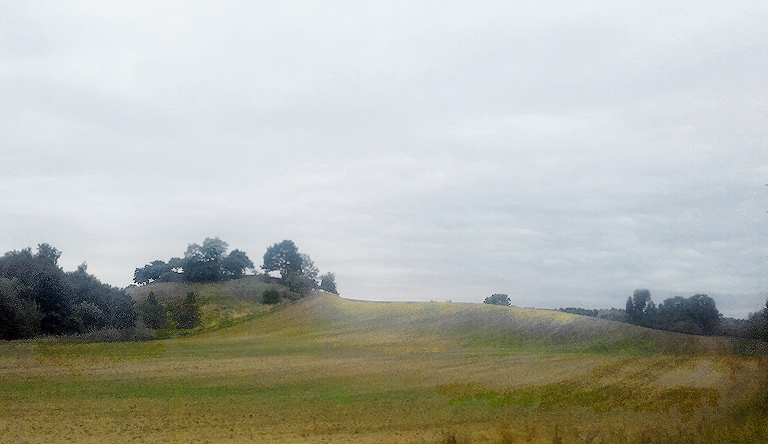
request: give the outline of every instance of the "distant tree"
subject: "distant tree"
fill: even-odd
[[[202,244],[193,243],[189,244],[183,258],[173,257],[166,263],[161,260],[155,260],[141,268],[134,269],[134,282],[139,285],[148,284],[154,282],[179,282],[183,281],[197,283],[216,282],[230,278],[240,278],[247,269],[251,269],[255,266],[244,251],[234,250],[227,256],[228,243],[218,238],[205,238]]]
[[[721,316],[714,301],[706,295],[698,294],[686,299],[679,296],[667,299],[659,305],[657,327],[666,330],[684,333],[702,335],[712,335],[718,332]]]
[[[157,330],[158,329],[162,329],[167,327],[167,321],[164,307],[160,304],[155,295],[154,292],[150,292],[144,302],[140,304],[138,308],[139,310],[140,316],[146,327]]]
[[[597,317],[599,312],[597,309],[587,309],[581,308],[570,307],[566,308],[559,308],[558,311],[568,313],[592,317]]]
[[[632,297],[628,298],[626,305],[626,314],[628,322],[637,325],[650,327],[655,323],[656,313],[656,307],[652,300],[650,291],[646,289],[636,289]]]
[[[280,294],[277,290],[273,289],[269,289],[262,292],[261,297],[262,303],[271,305],[276,304],[280,301]]]
[[[170,266],[161,260],[155,260],[141,268],[136,268],[134,272],[134,282],[139,285],[147,284],[156,281],[160,281],[171,270]]]
[[[215,238],[206,238],[201,246],[195,243],[188,245],[183,262],[184,277],[185,281],[198,283],[205,282],[214,282],[222,280],[224,276],[222,264],[224,255],[229,245],[217,237]]]
[[[748,318],[747,323],[747,333],[749,337],[764,341],[768,341],[768,301],[766,301],[766,305],[764,309],[756,313],[751,314]]]
[[[172,317],[177,328],[182,329],[190,329],[195,327],[199,324],[200,318],[200,304],[195,292],[188,292],[185,298],[176,306],[172,308]]]
[[[81,326],[80,330],[89,330],[105,328],[126,328],[134,325],[137,317],[132,301],[125,291],[102,282],[94,276],[87,272],[87,264],[83,263],[74,271],[65,274],[66,283],[71,288],[72,300],[76,307],[76,317]]]
[[[40,244],[35,255],[30,248],[5,253],[0,259],[0,309],[0,337],[15,338],[29,337],[41,334],[56,335],[79,333],[102,328],[121,328],[133,326],[136,317],[132,302],[123,290],[102,283],[94,276],[87,273],[87,264],[83,263],[75,271],[66,273],[56,264],[62,252],[47,244]]]
[[[336,294],[338,294],[335,278],[335,273],[329,272],[321,276],[320,279],[321,283],[319,288],[324,291]]]
[[[489,304],[496,305],[509,306],[511,303],[509,296],[506,294],[494,294],[489,297],[485,298],[484,303]]]
[[[262,268],[267,272],[277,271],[281,274],[281,279],[286,280],[291,274],[301,273],[302,269],[302,259],[294,242],[290,240],[285,240],[270,247],[269,247],[264,255]]]
[[[254,269],[254,264],[248,257],[246,253],[236,249],[229,253],[222,261],[222,267],[225,273],[233,278],[238,279],[242,277],[246,269]]]
[[[18,282],[7,278],[0,278],[0,339],[8,340],[30,338],[39,334],[42,315],[33,299],[29,297],[26,291],[18,286]]]
[[[315,265],[312,259],[308,254],[300,253],[301,260],[302,266],[301,274],[307,278],[311,283],[314,289],[318,287],[318,281],[319,269]]]
[[[37,257],[41,259],[46,260],[55,265],[57,265],[59,259],[61,255],[61,251],[53,247],[47,243],[38,244],[37,253]]]

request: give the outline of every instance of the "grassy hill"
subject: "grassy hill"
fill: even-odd
[[[16,342],[0,344],[0,442],[153,442],[440,443],[539,443],[762,442],[768,435],[764,405],[768,399],[766,358],[732,353],[732,341],[661,332],[602,320],[551,311],[459,303],[357,302],[320,292],[298,302],[267,309],[255,299],[263,288],[259,282],[233,281],[222,285],[193,287],[208,303],[206,313],[239,321],[194,336],[141,343],[98,343]],[[192,289],[176,283],[136,289],[131,296],[138,298],[151,289],[160,297],[173,297]]]

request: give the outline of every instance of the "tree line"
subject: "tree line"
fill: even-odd
[[[85,262],[74,271],[66,272],[57,264],[62,252],[44,242],[33,252],[31,248],[6,252],[0,259],[0,339],[21,339],[44,335],[64,335],[79,334],[108,329],[127,329],[135,327],[138,320],[143,325],[153,329],[177,328],[182,329],[194,328],[200,321],[200,302],[192,291],[178,301],[158,301],[154,294],[145,301],[134,303],[125,290],[103,283],[88,272]],[[207,283],[242,278],[249,270],[256,274],[255,266],[246,253],[236,249],[228,253],[228,244],[217,237],[205,239],[202,244],[189,244],[183,258],[174,257],[167,261],[156,260],[134,270],[134,282],[140,286],[156,282],[174,282]],[[299,252],[293,241],[286,240],[269,247],[264,255],[261,276],[264,280],[287,286],[299,299],[315,289],[337,293],[335,275],[329,272],[321,275],[309,256]],[[275,303],[280,301],[281,294],[275,290],[258,302]],[[273,272],[279,273],[279,277],[269,276]]]
[[[622,322],[655,329],[697,335],[716,335],[740,337],[768,341],[768,300],[765,308],[758,312],[752,314],[745,320],[726,318],[719,312],[713,299],[704,294],[697,294],[687,298],[680,296],[669,298],[657,305],[653,302],[650,291],[646,289],[637,289],[627,300],[624,309],[588,309],[573,307],[559,308],[558,311]],[[498,305],[509,306],[511,302],[508,295],[499,293],[486,298],[483,303]]]
[[[136,317],[132,302],[124,290],[103,283],[87,272],[87,266],[84,262],[76,271],[64,272],[57,262],[62,252],[46,243],[38,244],[37,251],[33,253],[30,248],[5,253],[0,259],[0,339],[17,339],[45,335],[57,335],[81,333],[96,329],[115,328],[126,328],[134,325]]]
[[[162,260],[156,260],[134,270],[134,282],[138,285],[144,285],[154,282],[175,282],[208,283],[241,278],[248,271],[256,272],[254,264],[245,252],[236,249],[227,254],[229,244],[217,238],[206,238],[201,245],[194,243],[189,245],[183,257],[173,257],[166,262]],[[292,240],[284,240],[267,248],[261,268],[267,275],[272,272],[280,273],[279,281],[296,293],[304,294],[313,289],[317,289],[337,293],[334,273],[327,273],[321,276],[310,256],[300,252]]]

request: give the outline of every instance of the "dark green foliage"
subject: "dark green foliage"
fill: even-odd
[[[687,299],[679,296],[665,300],[658,308],[658,318],[656,326],[661,329],[678,332],[701,335],[712,335],[718,332],[719,328],[721,315],[717,309],[714,301],[706,295],[697,294]]]
[[[320,277],[321,282],[319,287],[320,289],[331,293],[338,294],[335,278],[335,273],[329,272]]]
[[[183,258],[172,258],[166,263],[158,259],[141,268],[137,268],[134,273],[134,283],[141,285],[156,282],[182,282],[202,283],[217,282],[232,278],[237,279],[242,277],[246,269],[251,269],[255,266],[245,253],[239,250],[233,250],[230,254],[226,255],[228,244],[217,237],[215,238],[206,238],[201,246],[195,243],[189,244]]]
[[[76,317],[80,323],[79,331],[84,331],[109,327],[116,328],[126,328],[135,325],[136,315],[132,302],[124,291],[101,282],[94,276],[87,273],[87,267],[84,263],[76,271],[65,274],[67,284],[72,290],[73,303],[75,304]]]
[[[587,309],[571,307],[566,308],[559,308],[558,311],[568,313],[592,317],[597,317],[599,312],[597,309]]]
[[[134,281],[138,284],[143,284],[150,283],[154,281],[160,280],[162,276],[170,270],[169,265],[160,260],[156,260],[144,266],[144,267],[135,269],[134,276]]]
[[[0,278],[0,339],[18,339],[32,337],[39,334],[42,315],[38,309],[37,305],[33,300],[22,297],[15,281],[4,278]]]
[[[768,300],[764,309],[757,313],[750,315],[747,321],[747,333],[749,337],[764,341],[768,341]]]
[[[653,326],[656,320],[656,307],[651,298],[650,290],[645,289],[636,289],[632,297],[628,298],[626,305],[626,312],[627,322],[637,325],[649,327]]]
[[[484,303],[489,304],[495,305],[510,306],[511,302],[507,294],[494,294],[489,297],[485,298]]]
[[[0,338],[9,339],[24,338],[42,334],[57,335],[84,332],[104,328],[124,328],[133,326],[136,317],[130,298],[121,290],[102,283],[92,275],[87,273],[87,267],[84,263],[76,271],[65,273],[57,264],[60,252],[48,244],[40,244],[35,255],[30,248],[5,253],[0,259],[0,279],[3,283],[0,287],[0,316],[2,323]]]
[[[254,264],[248,257],[246,253],[236,249],[229,253],[222,261],[222,267],[225,273],[234,278],[238,279],[242,277],[246,269],[254,269]]]
[[[141,319],[146,327],[152,329],[162,329],[167,327],[167,322],[166,311],[157,299],[154,293],[150,292],[145,301],[138,305],[138,311]]]
[[[171,315],[176,328],[183,329],[190,329],[195,327],[199,324],[200,318],[200,303],[195,293],[193,292],[188,292],[185,298],[180,301],[175,301],[169,308],[171,311]]]
[[[262,303],[267,304],[277,304],[280,300],[280,293],[274,289],[266,290],[261,294]]]
[[[300,256],[302,260],[302,269],[301,273],[311,284],[313,288],[318,288],[318,281],[319,269],[315,265],[311,257],[307,254],[301,253]]]
[[[291,275],[296,274],[300,274],[302,270],[302,259],[294,242],[290,240],[286,240],[269,247],[264,255],[262,268],[267,272],[276,271],[280,273],[282,279],[286,279]]]

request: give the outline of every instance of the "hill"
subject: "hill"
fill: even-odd
[[[37,341],[0,344],[0,442],[199,442],[392,443],[615,442],[762,442],[768,431],[764,406],[768,390],[765,358],[729,353],[728,341],[654,331],[617,323],[550,311],[474,304],[351,301],[325,293],[263,311],[254,297],[255,288],[194,287],[215,305],[248,308],[254,317],[190,337],[140,343],[90,344]],[[157,294],[189,291],[189,287],[152,287]]]

